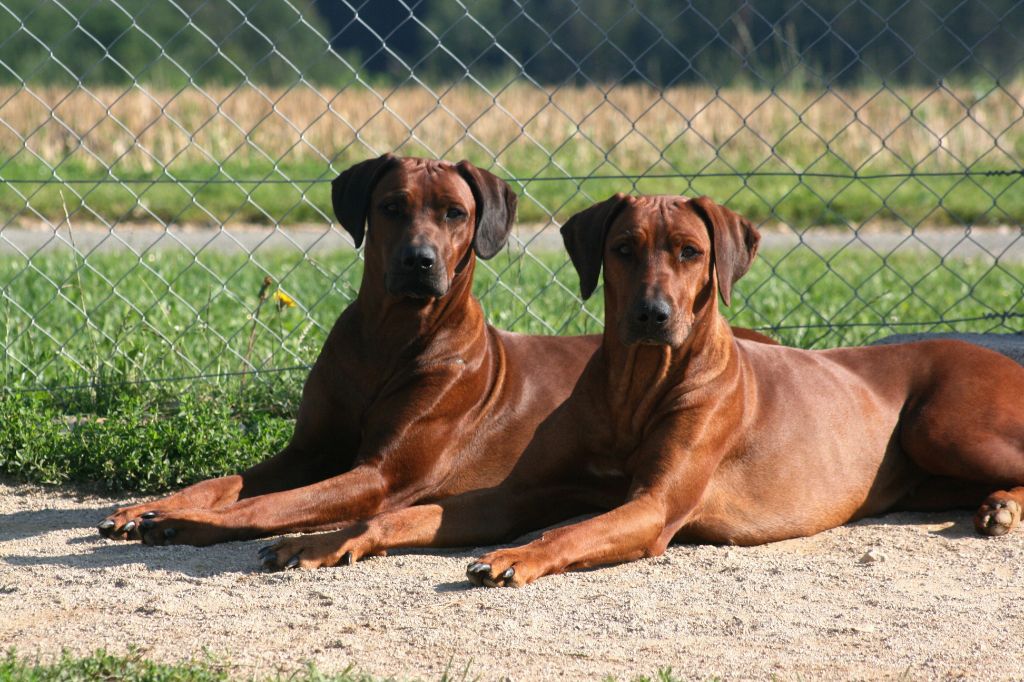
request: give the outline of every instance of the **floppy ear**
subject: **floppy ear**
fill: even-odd
[[[398,157],[388,153],[380,157],[358,163],[347,169],[332,181],[332,201],[334,212],[340,224],[352,237],[358,249],[363,241],[370,198],[374,186],[384,173],[399,163]]]
[[[718,283],[719,292],[726,306],[730,305],[732,285],[747,272],[757,252],[760,239],[760,234],[750,221],[729,209],[718,204],[706,196],[702,196],[690,201],[705,222],[712,236],[713,251],[712,259]]]
[[[579,275],[581,295],[584,300],[588,299],[596,288],[602,264],[604,244],[608,229],[617,214],[625,204],[628,195],[618,193],[608,199],[574,215],[562,226],[560,231],[570,258]]]
[[[489,172],[479,169],[469,162],[464,160],[455,165],[457,171],[470,187],[476,203],[476,222],[473,247],[479,257],[487,260],[497,254],[506,243],[515,219],[518,197],[506,182]]]

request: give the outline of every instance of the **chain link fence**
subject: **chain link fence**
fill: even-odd
[[[1024,147],[1024,2],[656,2],[393,0],[382,1],[0,0],[0,368],[9,391],[162,383],[180,388],[227,379],[266,381],[286,375],[300,381],[334,320],[358,288],[361,261],[329,212],[329,180],[353,162],[388,151],[473,162],[509,180],[520,194],[520,221],[508,250],[478,270],[477,293],[498,326],[536,333],[584,333],[601,329],[600,295],[582,305],[556,229],[572,213],[617,191],[707,194],[755,220],[764,232],[762,255],[729,312],[733,320],[808,347],[865,342],[898,330],[1020,331],[1024,314],[1024,194],[1020,190]]]

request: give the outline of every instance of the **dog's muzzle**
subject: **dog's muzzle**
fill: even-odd
[[[430,245],[406,245],[398,252],[386,277],[387,290],[393,295],[415,298],[431,298],[440,297],[447,293],[449,284],[443,264],[440,260],[436,249]]]
[[[670,344],[672,339],[672,331],[670,325],[672,314],[672,308],[668,301],[660,297],[639,300],[632,307],[626,328],[627,343],[635,343],[661,345]]]

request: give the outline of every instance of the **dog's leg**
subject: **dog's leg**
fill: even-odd
[[[988,484],[988,490],[998,486],[1005,487],[989,494],[979,506],[974,517],[974,524],[979,534],[993,536],[1005,535],[1019,525],[1024,504],[1024,486],[1013,484],[1024,481],[1024,447],[1016,447],[1006,439],[992,434],[975,433],[967,438],[970,442],[947,441],[945,450],[933,449],[927,457],[918,455],[914,458],[917,463],[931,473],[946,477],[944,481],[960,482],[958,487],[948,484],[932,491],[932,497],[941,497],[946,504],[940,505],[931,500],[931,508],[958,506],[969,499],[979,500],[978,490],[980,485]]]
[[[342,474],[301,487],[282,490],[243,499],[226,506],[210,509],[185,509],[151,512],[142,517],[135,532],[144,543],[153,545],[186,544],[201,546],[230,541],[250,539],[288,532],[300,532],[317,528],[330,523],[339,525],[372,515],[380,510],[389,494],[382,472],[375,466],[363,465]]]
[[[979,483],[997,489],[985,498],[973,519],[979,534],[994,536],[1006,534],[1019,524],[1024,503],[1024,411],[1020,406],[1020,397],[1024,390],[1024,368],[1003,356],[985,351],[940,358],[931,373],[933,383],[921,393],[925,396],[912,403],[901,419],[900,445],[910,458],[928,473],[961,481],[965,490],[975,489]],[[957,501],[957,495],[949,493],[950,505]]]
[[[672,536],[662,541],[666,528],[665,506],[654,498],[643,496],[602,515],[568,526],[546,532],[539,539],[522,546],[490,552],[471,564],[467,572],[469,579],[476,584],[490,586],[523,586],[543,576],[572,570],[628,561],[661,554]]]
[[[512,538],[524,532],[545,526],[595,509],[594,491],[573,486],[536,486],[529,488],[507,485],[462,494],[431,504],[419,505],[384,513],[335,532],[286,538],[260,549],[259,558],[264,568],[272,570],[288,568],[313,568],[349,564],[367,556],[381,555],[392,549],[406,547],[446,547],[488,544]]]
[[[104,537],[115,539],[138,539],[140,522],[155,515],[184,510],[208,510],[226,507],[244,499],[308,484],[327,475],[317,463],[317,459],[293,446],[288,446],[275,456],[264,461],[239,474],[201,481],[164,498],[118,508],[101,522],[97,528]]]
[[[539,539],[522,546],[490,552],[469,567],[467,575],[475,584],[490,586],[522,586],[546,575],[660,555],[681,527],[694,520],[698,505],[722,456],[715,447],[689,437],[689,430],[702,423],[709,428],[701,429],[708,443],[718,443],[721,438],[717,430],[731,428],[727,420],[713,409],[689,412],[689,421],[665,419],[660,427],[653,429],[630,459],[639,464],[633,473],[625,503],[605,513],[578,523],[545,532]]]

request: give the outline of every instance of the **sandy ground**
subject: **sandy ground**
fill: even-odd
[[[667,666],[685,678],[767,679],[1024,679],[1024,654],[1018,621],[1023,601],[1024,530],[996,539],[975,537],[968,512],[900,514],[864,521],[810,538],[751,548],[672,546],[664,557],[588,572],[546,578],[521,590],[468,588],[462,570],[478,550],[416,552],[367,560],[352,567],[273,574],[259,572],[254,552],[262,542],[235,543],[204,549],[185,547],[154,548],[101,540],[91,528],[114,501],[60,490],[0,483],[0,645],[48,657],[65,648],[81,654],[99,647],[122,653],[132,644],[148,657],[169,662],[212,654],[244,675],[289,671],[309,660],[329,672],[354,664],[361,671],[404,678],[439,679],[445,670],[482,679],[598,679],[611,674],[626,679]],[[883,560],[863,564],[864,554],[873,549]]]

